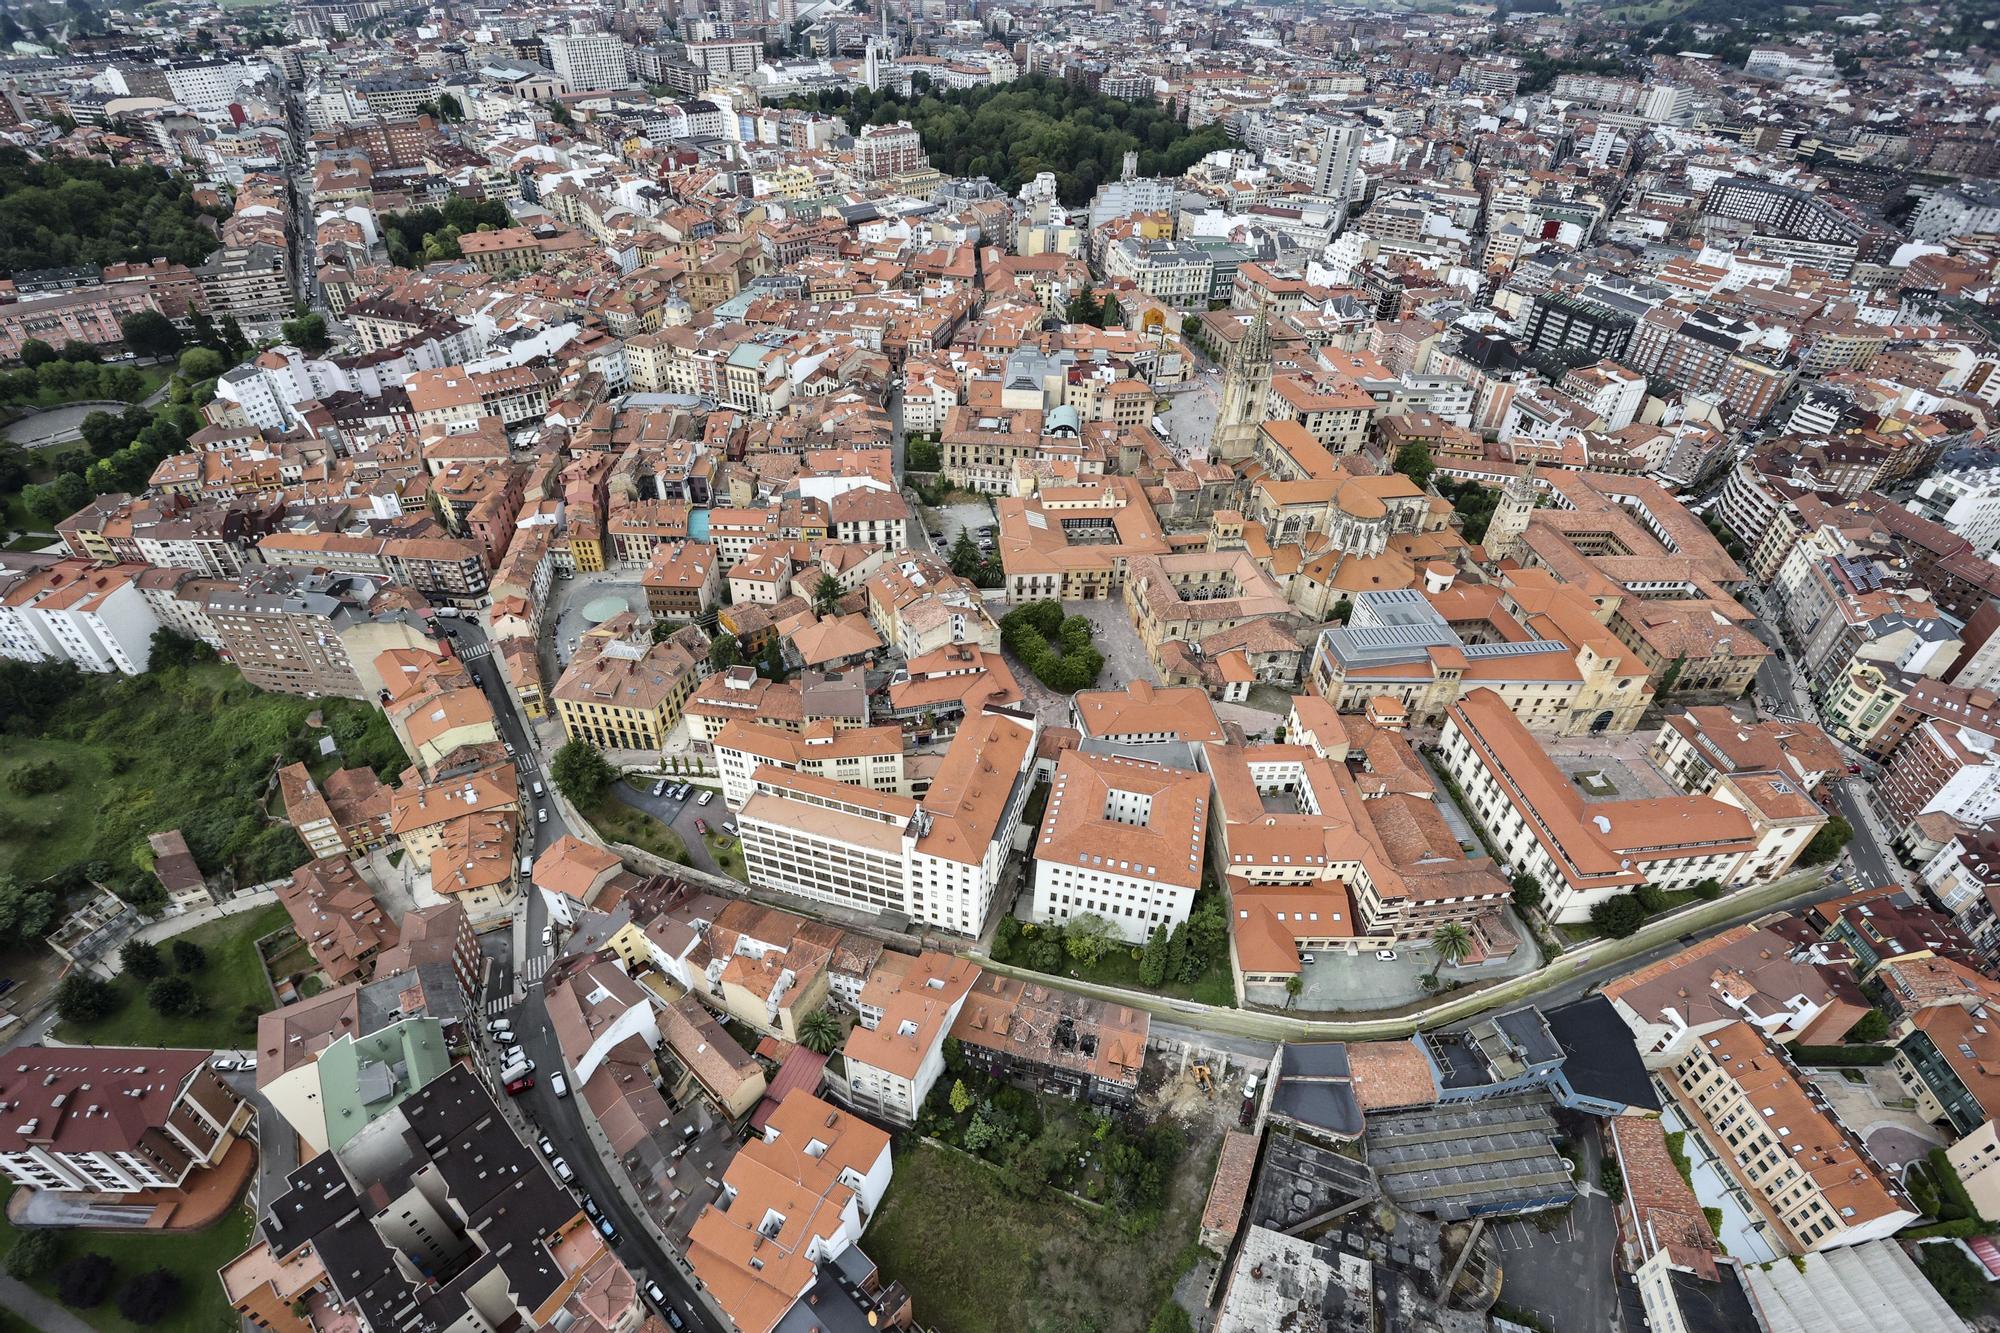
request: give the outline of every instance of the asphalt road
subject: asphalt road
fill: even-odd
[[[730,878],[718,865],[707,842],[694,823],[699,817],[713,830],[734,816],[718,795],[705,806],[697,804],[705,787],[692,784],[685,798],[675,799],[670,793],[682,781],[692,781],[669,776],[665,779],[667,791],[658,797],[652,795],[652,784],[638,790],[626,782],[615,783],[612,789],[618,799],[674,829],[688,849],[693,866],[708,873]]]

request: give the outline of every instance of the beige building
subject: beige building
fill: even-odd
[[[895,726],[838,729],[828,720],[819,720],[795,732],[748,722],[733,722],[725,726],[714,741],[714,755],[723,783],[723,799],[733,809],[740,810],[754,790],[753,774],[765,765],[819,776],[885,793],[908,794],[902,728]]]
[[[555,709],[570,739],[585,739],[603,749],[660,751],[680,716],[681,708],[708,671],[708,640],[695,626],[684,626],[667,639],[656,643],[633,632],[628,617],[620,617],[589,633],[552,692]]]

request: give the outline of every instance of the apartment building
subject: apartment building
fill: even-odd
[[[63,291],[0,305],[0,359],[18,362],[24,342],[38,340],[58,348],[72,341],[99,348],[123,345],[122,318],[157,307],[143,284],[129,283]]]
[[[66,559],[38,568],[0,571],[0,657],[29,662],[68,662],[87,672],[138,675],[149,667],[153,634],[162,626],[139,583],[149,567],[124,563],[106,565],[83,559]]]
[[[656,619],[704,620],[719,604],[723,569],[711,545],[689,541],[662,541],[651,551],[640,578],[650,612]]]
[[[279,901],[286,907],[298,937],[306,944],[320,970],[336,985],[369,978],[377,955],[397,942],[398,926],[345,856],[318,859],[299,868],[278,892]]]
[[[0,1079],[0,1099],[8,1108],[5,1128],[0,1128],[0,1167],[12,1181],[33,1190],[118,1195],[193,1186],[192,1175],[218,1164],[252,1119],[252,1111],[208,1065],[208,1051],[146,1048],[34,1047],[12,1051]]]
[[[231,315],[244,324],[266,323],[288,317],[297,302],[292,283],[290,258],[282,247],[260,243],[242,246],[227,245],[194,269],[206,310],[218,320]]]
[[[613,637],[631,632],[627,616],[589,633],[551,692],[556,711],[570,739],[586,739],[603,749],[660,750],[679,718],[682,706],[708,672],[708,639],[695,627],[687,624],[663,641],[652,642],[648,636]]]
[[[866,180],[877,180],[919,170],[928,165],[920,134],[908,121],[865,126],[855,138],[855,162],[858,173]]]
[[[598,32],[552,34],[544,40],[551,67],[570,92],[579,92],[625,88],[631,86],[625,42],[615,34]]]
[[[1907,1017],[1907,1031],[1898,1039],[1892,1069],[1916,1102],[1916,1113],[1928,1120],[1947,1124],[1954,1136],[1969,1135],[2000,1113],[2000,1048],[2000,1025],[1984,1005],[1939,1004],[1920,1009]]]
[[[818,1293],[827,1266],[838,1264],[840,1273],[874,1268],[856,1248],[892,1177],[890,1139],[885,1132],[801,1089],[786,1093],[757,1137],[739,1149],[723,1174],[720,1197],[701,1211],[689,1235],[685,1256],[696,1277],[740,1333],[768,1333],[791,1324],[790,1313],[804,1307],[799,1324],[832,1326],[835,1301],[822,1313]],[[859,1317],[855,1327],[888,1328],[907,1318],[908,1299],[896,1292],[855,1293],[847,1301]]]
[[[340,1149],[319,1154],[295,1168],[265,1204],[249,1247],[218,1270],[232,1309],[275,1333],[304,1333],[326,1327],[401,1328],[429,1321],[439,1327],[559,1329],[569,1333],[632,1333],[649,1317],[637,1284],[575,1200],[530,1146],[519,1140],[475,1072],[455,1064],[375,1120]]]
[[[278,775],[280,796],[287,819],[315,858],[362,854],[385,843],[389,835],[391,804],[388,792],[372,769],[339,769],[329,774],[323,784],[315,781],[303,762],[282,767]]]
[[[1031,717],[990,707],[961,725],[921,800],[873,791],[805,772],[761,764],[751,774],[751,789],[738,817],[747,874],[752,883],[868,911],[900,915],[925,925],[974,936],[983,927],[1028,790],[1038,727]]]
[[[1920,1216],[1899,1186],[1882,1172],[1784,1058],[1747,1024],[1730,1024],[1691,1044],[1686,1054],[1663,1074],[1669,1091],[1756,1209],[1755,1229],[1781,1253],[1800,1255],[1888,1237]]]
[[[726,724],[713,743],[715,760],[723,782],[723,799],[733,809],[740,810],[754,791],[754,775],[763,765],[806,773],[884,793],[907,794],[902,727],[896,725],[843,729],[824,719],[806,725],[797,732],[743,721]]]
[[[1762,878],[1782,873],[1790,859],[1767,848],[1749,813],[1710,796],[1647,797],[1593,802],[1552,761],[1496,694],[1481,688],[1448,709],[1438,754],[1445,768],[1466,794],[1470,815],[1481,824],[1506,866],[1535,875],[1545,887],[1550,915],[1560,922],[1587,921],[1591,907],[1647,882],[1665,890],[1688,888],[1711,878],[1724,886],[1742,880],[1746,865],[1759,866]],[[1787,844],[1798,836],[1790,827],[1764,834]]]
[[[289,694],[373,699],[384,684],[373,665],[381,653],[394,649],[430,651],[435,644],[424,618],[398,609],[375,615],[367,610],[383,584],[373,579],[282,569],[253,569],[238,583],[211,582],[192,589],[222,653],[256,688]]]
[[[1078,749],[1064,752],[1057,765],[1044,815],[1034,846],[1035,876],[1031,920],[1062,923],[1087,913],[1105,920],[1118,939],[1141,944],[1156,930],[1170,931],[1186,920],[1201,884],[1210,807],[1210,781],[1204,773],[1120,755]]]
[[[543,896],[550,918],[565,927],[574,925],[581,911],[596,903],[623,870],[621,859],[611,851],[565,834],[540,853],[532,866],[532,882]]]
[[[969,960],[927,951],[916,957],[885,952],[864,986],[856,1006],[860,1025],[850,1032],[843,1050],[846,1085],[843,1098],[860,1111],[904,1126],[915,1122],[944,1068],[943,1046],[982,970]]]

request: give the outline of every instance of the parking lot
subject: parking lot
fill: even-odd
[[[1353,956],[1337,951],[1314,951],[1313,962],[1301,965],[1304,988],[1294,1007],[1302,1011],[1366,1011],[1387,1009],[1415,1002],[1432,993],[1422,986],[1435,961],[1432,950],[1423,943],[1397,945],[1394,960],[1380,959],[1372,949]],[[1540,951],[1522,926],[1510,919],[1510,923],[1522,941],[1512,957],[1474,966],[1449,967],[1439,971],[1440,984],[1454,980],[1467,984],[1522,975],[1541,965]],[[1288,1002],[1281,986],[1248,986],[1245,997],[1253,1003],[1282,1006]]]
[[[1571,1150],[1581,1155],[1583,1195],[1561,1213],[1506,1219],[1488,1227],[1503,1269],[1501,1299],[1510,1305],[1537,1313],[1552,1329],[1587,1333],[1614,1328],[1616,1305],[1613,1256],[1615,1225],[1611,1203],[1595,1184],[1600,1170],[1601,1153],[1594,1127],[1578,1126]]]

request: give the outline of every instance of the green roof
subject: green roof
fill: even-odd
[[[440,1022],[433,1018],[408,1018],[357,1039],[345,1034],[320,1053],[317,1066],[330,1151],[344,1146],[357,1133],[452,1066]]]

